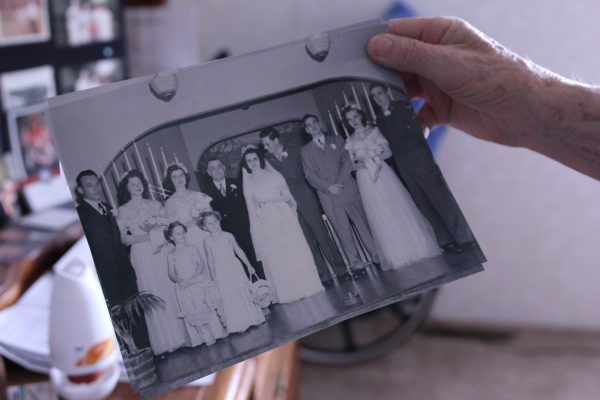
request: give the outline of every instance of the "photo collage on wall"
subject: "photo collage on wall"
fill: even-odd
[[[123,2],[119,0],[0,0],[0,95],[0,196],[5,214],[12,216],[19,215],[21,207],[15,204],[14,192],[36,182],[46,182],[56,179],[59,173],[59,162],[51,137],[46,116],[47,99],[57,95],[87,89],[122,80],[127,77],[127,67],[124,62],[124,44],[122,20]],[[82,56],[81,50],[84,46],[87,56]]]

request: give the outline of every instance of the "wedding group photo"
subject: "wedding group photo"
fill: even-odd
[[[210,113],[171,122],[136,137],[103,166],[91,165],[77,174],[75,185],[77,208],[94,260],[126,364],[141,365],[130,377],[141,393],[150,395],[178,385],[343,320],[402,299],[429,283],[470,273],[466,267],[479,268],[485,258],[439,170],[404,89],[369,80],[335,79]]]

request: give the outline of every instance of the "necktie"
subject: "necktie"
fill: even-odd
[[[103,216],[109,216],[108,211],[104,205],[103,206],[102,202],[98,202],[98,207],[101,211]]]
[[[317,145],[321,148],[325,147],[324,146],[324,138],[322,137],[316,139]]]
[[[226,190],[225,185],[222,181],[219,186],[220,186],[220,191],[223,196],[226,196]]]

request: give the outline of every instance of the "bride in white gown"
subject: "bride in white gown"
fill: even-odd
[[[275,291],[275,302],[287,303],[311,296],[323,290],[312,254],[301,229],[296,210],[296,203],[283,176],[269,165],[254,146],[245,151],[242,158],[244,194],[249,212],[251,234],[258,260],[262,262],[267,280],[273,284]]]
[[[371,128],[366,126],[366,116],[361,110],[347,106],[343,111],[344,120],[353,133],[347,140],[346,147],[352,160],[358,168],[356,177],[363,205],[379,252],[382,269],[398,268],[410,263],[438,255],[441,251],[436,242],[433,230],[418,209],[410,195],[394,172],[383,160],[392,156],[389,144],[377,127]]]

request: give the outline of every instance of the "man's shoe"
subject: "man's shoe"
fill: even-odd
[[[463,250],[459,244],[455,242],[451,242],[441,246],[441,247],[445,253],[460,254]]]
[[[352,278],[352,276],[347,272],[344,273],[340,275],[337,275],[338,280],[341,281],[348,280]]]
[[[322,282],[322,285],[326,288],[330,287],[334,284],[334,280],[331,278],[328,279]]]
[[[352,274],[354,279],[356,279],[366,274],[366,269],[364,268],[358,268],[360,269],[355,269]]]

